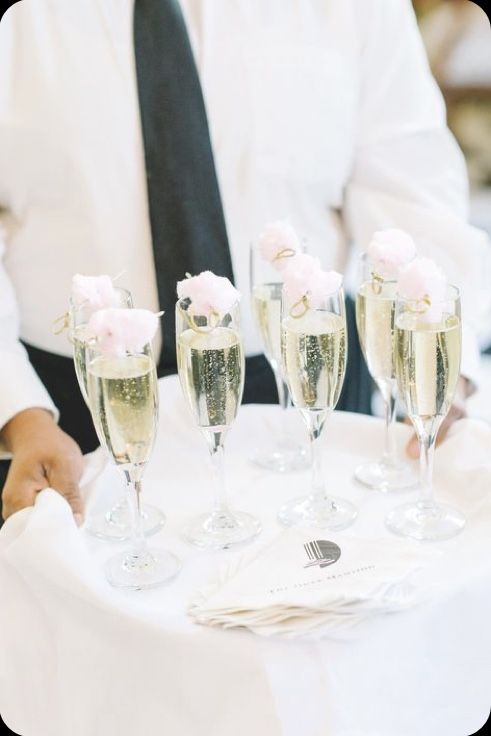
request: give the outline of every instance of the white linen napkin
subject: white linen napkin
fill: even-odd
[[[416,546],[412,543],[390,538],[374,540],[357,538],[348,534],[336,535],[318,530],[285,530],[270,545],[253,555],[245,555],[223,569],[218,579],[199,592],[189,608],[189,613],[198,623],[226,627],[245,627],[263,635],[279,634],[289,638],[302,635],[320,635],[340,626],[351,626],[371,616],[405,609],[420,599],[422,592],[411,578],[413,574],[441,555],[435,548]]]

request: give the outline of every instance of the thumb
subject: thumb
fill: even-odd
[[[63,496],[70,505],[77,526],[81,526],[84,520],[83,505],[79,488],[79,474],[76,469],[66,465],[56,465],[51,468],[48,479],[51,486]]]
[[[406,447],[406,452],[408,456],[412,459],[417,459],[420,453],[419,450],[419,443],[417,438],[415,434],[413,434]]]

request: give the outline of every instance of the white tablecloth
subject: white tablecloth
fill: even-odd
[[[444,553],[425,581],[435,586],[431,599],[406,612],[388,615],[345,634],[316,641],[266,639],[246,632],[215,630],[193,624],[185,613],[192,596],[233,552],[203,553],[180,541],[179,530],[190,515],[211,506],[206,445],[186,411],[175,377],[162,382],[160,434],[144,483],[147,500],[162,507],[169,517],[165,530],[151,540],[179,554],[184,564],[180,576],[165,589],[136,593],[113,590],[106,583],[99,566],[121,546],[97,541],[75,528],[65,501],[51,490],[41,493],[35,506],[12,517],[0,532],[0,712],[7,725],[22,736],[197,736],[466,736],[478,730],[489,716],[491,685],[491,428],[465,420],[436,455],[436,490],[439,497],[461,507],[470,519],[461,537],[436,546]],[[261,516],[265,530],[255,545],[271,540],[279,531],[274,517],[281,502],[308,490],[309,473],[276,476],[255,468],[247,461],[255,446],[263,444],[280,419],[277,407],[244,406],[228,438],[227,463],[231,498],[236,506]],[[411,493],[388,497],[359,488],[352,480],[353,465],[379,453],[383,429],[380,420],[342,413],[333,415],[325,430],[326,467],[331,490],[356,502],[361,512],[353,530],[368,538],[384,536],[384,515],[395,504],[412,497]],[[104,470],[88,500],[88,510],[106,507],[120,480],[111,467]],[[90,463],[92,474],[104,465],[99,454]],[[300,438],[304,427],[293,417]],[[409,430],[400,427],[401,443]]]

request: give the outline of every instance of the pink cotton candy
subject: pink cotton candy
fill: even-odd
[[[300,252],[301,247],[299,238],[293,227],[287,220],[271,222],[267,224],[261,234],[258,241],[258,249],[263,259],[270,262],[279,271],[284,270],[293,254]]]
[[[306,254],[299,254],[289,259],[289,263],[284,275],[284,292],[291,306],[300,302],[305,296],[308,300],[309,306],[314,309],[319,307],[326,298],[337,291],[342,285],[343,279],[341,275],[335,271],[322,271],[319,259]]]
[[[430,258],[420,257],[415,259],[401,270],[398,282],[398,293],[405,299],[418,301],[427,298],[433,301],[444,301],[447,283],[444,271]]]
[[[401,268],[412,260],[416,254],[416,247],[414,242],[410,235],[402,230],[393,228],[375,232],[367,249],[367,253],[370,263],[375,274],[386,280],[392,280],[396,279]]]
[[[84,276],[76,273],[72,280],[72,298],[76,306],[84,305],[95,310],[118,306],[118,295],[112,283],[111,279],[108,275],[92,276]]]
[[[120,356],[126,353],[139,353],[146,344],[151,342],[157,331],[159,324],[159,316],[148,310],[139,309],[109,308],[99,310],[92,315],[87,325],[86,334],[88,339],[96,339],[98,348],[105,354],[109,355]]]
[[[421,257],[413,260],[401,270],[398,282],[398,293],[404,299],[420,303],[420,307],[424,312],[424,321],[440,321],[448,284],[444,271],[431,259]]]
[[[189,314],[195,316],[204,316],[208,317],[214,312],[221,317],[228,313],[235,303],[240,302],[240,293],[232,284],[228,278],[217,276],[210,271],[206,271],[196,276],[184,279],[177,283],[177,294],[180,299],[190,299],[190,304],[188,310]]]

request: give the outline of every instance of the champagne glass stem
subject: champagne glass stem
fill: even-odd
[[[120,500],[118,501],[106,512],[105,517],[107,523],[109,524],[114,523],[114,517],[128,509],[129,503],[129,491],[126,487],[124,497],[122,496]],[[125,480],[126,483],[126,477]]]
[[[279,400],[279,404],[283,410],[287,410],[290,404],[290,400],[288,388],[286,384],[283,379],[282,373],[278,366],[272,366],[276,384]]]
[[[141,510],[141,499],[142,485],[141,478],[135,477],[135,473],[131,471],[125,471],[126,478],[129,486],[134,494],[132,506],[133,513],[132,536],[132,543],[133,549],[128,555],[134,560],[141,558],[147,553],[147,543],[144,535],[143,522]]]
[[[306,420],[309,431],[312,456],[312,489],[311,496],[314,501],[324,503],[329,500],[326,492],[321,448],[320,443],[320,439],[327,415],[327,411],[312,411],[308,410],[303,413]]]
[[[208,436],[211,462],[213,475],[213,480],[215,492],[215,500],[213,514],[213,518],[218,521],[231,516],[227,500],[227,493],[224,468],[224,434],[221,430],[216,432],[210,432]]]
[[[428,433],[420,437],[420,476],[421,482],[420,501],[420,505],[424,507],[431,507],[434,501],[433,494],[433,465],[436,434],[432,435]]]
[[[284,380],[281,370],[278,365],[272,365],[272,367],[276,383],[279,400],[279,404],[282,410],[281,425],[279,436],[279,446],[288,450],[292,444],[291,438],[288,429],[288,423],[286,420],[285,412],[290,408],[290,396],[287,384]]]
[[[397,464],[397,451],[395,437],[396,400],[395,391],[391,389],[386,392],[384,397],[385,407],[385,435],[383,460],[387,465],[395,467]]]

